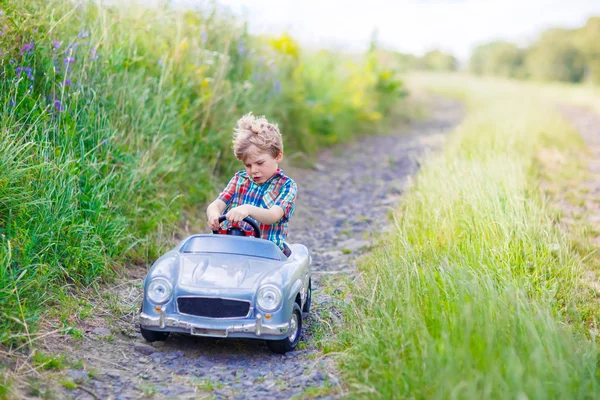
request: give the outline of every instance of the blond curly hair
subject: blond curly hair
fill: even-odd
[[[233,137],[233,150],[236,157],[240,160],[244,161],[248,154],[250,147],[254,146],[259,149],[270,154],[274,159],[283,152],[283,145],[282,136],[277,125],[269,122],[264,116],[255,116],[250,112],[239,119],[234,130]]]

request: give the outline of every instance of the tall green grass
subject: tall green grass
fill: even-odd
[[[309,159],[318,147],[353,138],[353,133],[376,128],[384,121],[383,115],[403,93],[401,80],[377,66],[369,53],[359,62],[326,52],[307,54],[289,37],[255,37],[248,34],[244,22],[216,8],[195,11],[137,5],[101,6],[96,1],[35,0],[4,0],[0,7],[0,344],[20,340],[22,331],[33,329],[43,310],[53,311],[68,324],[69,308],[57,303],[71,284],[80,287],[110,276],[121,265],[149,262],[169,245],[172,237],[187,218],[199,230],[204,225],[202,207],[240,166],[230,150],[232,129],[238,117],[250,111],[265,115],[281,126],[288,158],[301,155]]]
[[[443,153],[429,159],[395,215],[396,229],[361,266],[362,278],[356,289],[353,307],[348,310],[348,325],[342,335],[346,350],[342,356],[342,366],[353,396],[368,398],[597,398],[600,392],[597,362],[599,354],[593,339],[589,338],[586,323],[595,324],[596,318],[584,285],[581,260],[569,250],[568,242],[555,226],[538,185],[536,155],[545,146],[555,147],[558,151],[582,145],[578,137],[540,96],[520,87],[455,77],[451,80],[428,78],[415,77],[412,83],[462,98],[469,105],[466,119],[451,136]]]

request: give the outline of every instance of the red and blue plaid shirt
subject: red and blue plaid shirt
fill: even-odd
[[[289,177],[285,175],[281,169],[277,169],[276,173],[263,184],[258,184],[249,178],[246,171],[239,171],[233,176],[228,184],[218,197],[221,200],[227,204],[226,213],[231,209],[245,204],[249,204],[258,207],[269,209],[276,205],[282,208],[284,212],[283,218],[271,225],[259,223],[263,239],[271,240],[281,248],[283,249],[283,243],[287,237],[288,229],[288,222],[292,215],[295,207],[294,203],[296,198],[297,186],[295,182]]]

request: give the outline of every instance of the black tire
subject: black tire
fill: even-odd
[[[301,336],[302,324],[302,317],[299,305],[295,302],[294,305],[292,316],[290,320],[291,323],[290,326],[293,326],[294,317],[296,322],[296,327],[295,332],[290,330],[289,336],[281,340],[268,340],[266,341],[269,348],[272,351],[279,354],[284,354],[291,351],[295,350],[299,342]]]
[[[145,339],[149,342],[164,341],[168,338],[169,334],[169,332],[164,332],[148,330],[141,327],[140,328],[140,332],[144,339]]]
[[[309,280],[308,291],[308,295],[302,310],[303,314],[308,315],[308,314],[310,311],[311,304],[312,298],[312,283],[310,279]]]

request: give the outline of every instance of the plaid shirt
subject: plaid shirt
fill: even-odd
[[[221,200],[227,204],[226,213],[231,209],[244,204],[249,204],[258,207],[269,209],[273,206],[277,205],[283,209],[284,213],[283,217],[278,221],[271,225],[259,223],[263,239],[271,240],[281,248],[283,249],[283,243],[287,237],[288,229],[288,222],[292,215],[295,207],[294,203],[296,198],[297,188],[296,184],[292,179],[285,175],[281,169],[277,169],[277,172],[263,184],[258,184],[249,178],[246,171],[239,171],[233,176],[228,184],[218,197]],[[225,229],[229,221],[225,221]]]

